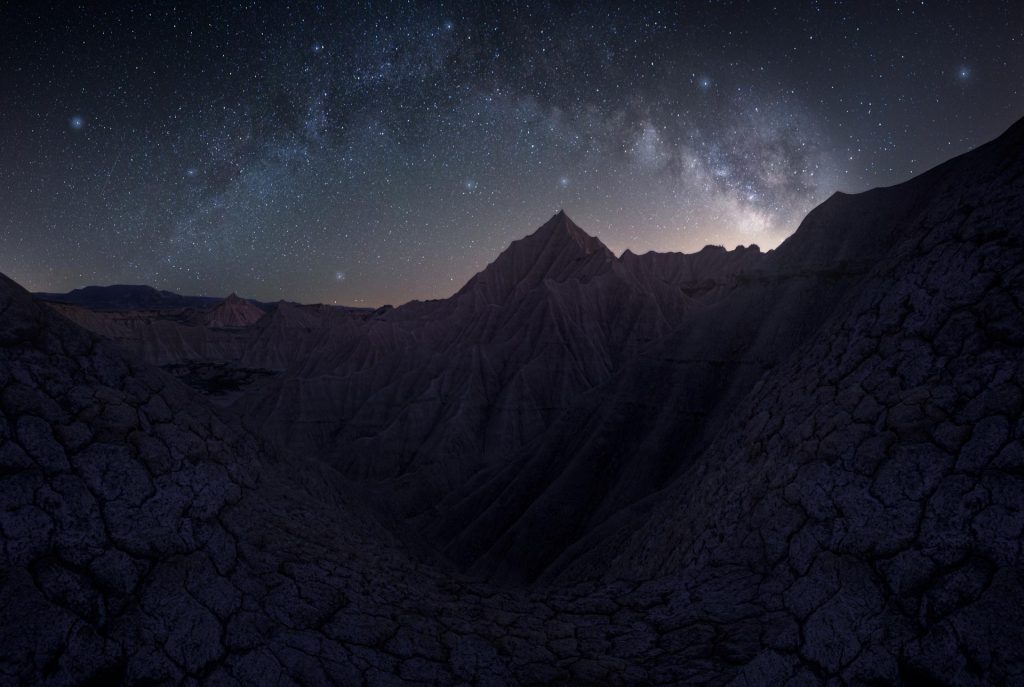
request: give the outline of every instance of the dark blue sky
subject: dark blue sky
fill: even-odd
[[[373,305],[449,295],[514,239],[530,232],[560,207],[615,251],[694,251],[707,243],[776,245],[793,231],[805,212],[836,190],[854,191],[895,183],[996,136],[1024,113],[1024,7],[1019,3],[899,2],[716,3],[501,3],[323,3],[122,6],[30,5],[0,9],[0,270],[32,290],[64,290],[88,284],[144,283],[181,292]]]

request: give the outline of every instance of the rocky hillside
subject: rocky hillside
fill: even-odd
[[[541,596],[480,585],[411,555],[366,510],[344,482],[318,462],[279,464],[254,438],[214,411],[202,396],[157,369],[126,359],[111,346],[35,302],[16,284],[0,276],[0,602],[5,621],[0,627],[0,684],[462,684],[632,683],[658,671],[670,683],[686,669],[654,657],[672,644],[643,619],[642,608],[671,594],[671,586],[616,585],[600,591],[554,591]]]
[[[233,330],[190,323],[200,348],[237,360],[278,358],[280,372],[252,385],[226,410],[150,365],[160,334],[103,341],[0,278],[0,603],[8,620],[0,631],[0,684],[200,683],[399,684],[1024,684],[1024,121],[997,140],[899,186],[828,199],[776,251],[707,249],[693,255],[614,255],[561,213],[509,249],[451,298],[367,314],[280,305],[256,322]]]

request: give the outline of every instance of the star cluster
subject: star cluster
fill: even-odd
[[[370,305],[449,295],[507,245],[562,208],[615,251],[693,251],[708,243],[773,247],[794,230],[805,212],[836,190],[853,191],[900,181],[996,135],[1024,113],[1024,12],[1018,3],[799,3],[790,7],[754,2],[671,3],[247,3],[28,6],[4,9],[0,96],[0,270],[34,290],[65,290],[92,283],[146,283],[180,292]]]

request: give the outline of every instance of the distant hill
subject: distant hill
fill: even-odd
[[[225,302],[244,301],[257,307],[264,312],[268,312],[280,303],[300,304],[293,301],[264,302],[251,299],[242,299],[231,293],[227,298],[211,296],[187,296],[164,290],[159,290],[147,285],[117,285],[99,286],[93,285],[73,290],[66,293],[38,292],[31,293],[35,298],[46,302],[72,305],[94,311],[154,311],[193,308],[199,310],[208,310],[216,308]],[[335,305],[323,305],[324,308],[358,312],[373,312],[372,308]]]
[[[107,286],[89,286],[64,293],[33,293],[35,297],[42,300],[79,306],[93,310],[161,310],[185,308],[198,308],[203,309],[215,306],[223,300],[222,298],[203,296],[184,296],[170,291],[158,290],[148,285],[111,285]]]

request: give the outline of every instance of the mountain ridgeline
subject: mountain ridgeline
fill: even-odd
[[[1024,684],[1024,182],[1024,120],[994,141],[898,186],[828,198],[777,250],[707,248],[694,254],[614,254],[562,212],[508,248],[450,298],[370,311],[242,300],[176,302],[173,294],[118,296],[110,308],[80,296],[43,294],[44,306],[5,279],[0,317],[5,565],[0,587],[31,641],[7,637],[0,674],[23,680],[72,673],[139,681],[247,681],[264,671],[311,683],[384,681],[603,684]],[[231,394],[214,393],[210,369],[234,379]]]

